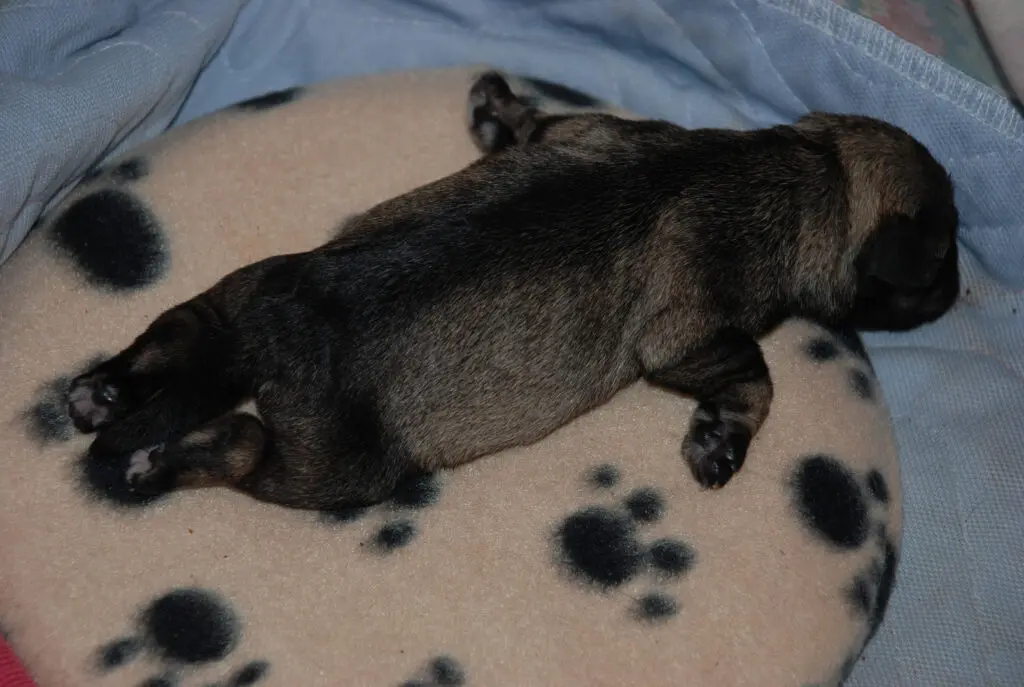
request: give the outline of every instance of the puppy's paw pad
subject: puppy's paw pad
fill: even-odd
[[[130,458],[128,468],[126,472],[126,478],[131,482],[136,476],[143,477],[154,469],[154,461],[151,457],[152,453],[161,449],[163,445],[159,445],[139,450],[134,452]]]
[[[163,490],[162,477],[165,472],[162,460],[164,445],[159,444],[154,446],[136,451],[130,456],[125,474],[125,479],[131,489],[143,493],[155,493]]]
[[[97,377],[84,377],[73,381],[67,392],[68,414],[77,429],[83,432],[91,432],[113,420],[113,410],[118,398],[119,391],[116,387]]]
[[[722,418],[717,408],[703,403],[698,409],[684,444],[684,452],[694,477],[702,487],[714,489],[723,487],[743,466],[751,439],[750,431],[740,423]]]

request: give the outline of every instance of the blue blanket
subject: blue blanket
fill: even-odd
[[[829,0],[550,0],[318,0],[106,0],[102,3],[14,2],[0,5],[0,262],[11,254],[40,213],[98,159],[237,100],[287,86],[353,74],[396,69],[484,63],[572,85],[637,112],[685,124],[746,127],[790,120],[811,108],[877,115],[907,129],[924,141],[953,174],[963,218],[961,241],[965,288],[963,302],[939,323],[909,334],[866,337],[894,416],[902,456],[906,511],[904,559],[888,619],[850,683],[854,685],[1020,685],[1024,674],[1024,545],[1024,274],[1024,119],[1003,97]]]

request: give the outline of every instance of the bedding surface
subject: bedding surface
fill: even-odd
[[[810,108],[877,115],[906,128],[924,141],[953,174],[962,211],[963,303],[939,323],[911,334],[866,337],[894,419],[906,500],[905,548],[891,613],[850,685],[1017,685],[1024,670],[1024,552],[1018,542],[1024,527],[1024,423],[1024,208],[1018,198],[1024,183],[1024,120],[1004,96],[871,22],[827,0],[649,0],[628,4],[605,0],[528,3],[507,1],[379,0],[372,2],[113,0],[89,4],[14,3],[0,8],[0,102],[0,140],[35,143],[3,147],[0,260],[11,253],[49,198],[99,157],[238,100],[286,86],[365,72],[483,62],[574,86],[646,116],[666,117],[685,125],[750,126],[790,120]],[[45,53],[21,38],[46,25]],[[51,62],[25,65],[38,54],[55,55]],[[95,31],[76,31],[85,22]]]
[[[979,30],[978,19],[986,21],[986,13],[981,11],[991,5],[1003,5],[1002,20],[1010,19],[1014,12],[1009,9],[1017,0],[834,0],[838,4],[873,20],[907,41],[934,55],[968,75],[997,90],[1005,91],[1005,82],[998,63],[986,44],[986,36]],[[1024,7],[1017,10],[1024,13]]]
[[[884,619],[902,550],[902,493],[889,413],[858,338],[790,320],[761,342],[774,387],[771,414],[753,441],[743,470],[720,490],[699,489],[679,451],[695,401],[640,382],[529,447],[516,447],[452,470],[405,480],[385,503],[370,507],[297,512],[224,489],[184,490],[147,500],[125,488],[129,459],[91,460],[84,455],[91,438],[72,432],[61,393],[68,376],[96,354],[126,345],[158,312],[193,295],[232,269],[262,257],[316,246],[335,233],[342,218],[463,167],[477,157],[464,121],[472,71],[464,69],[390,74],[268,94],[175,129],[100,168],[48,218],[0,273],[0,287],[25,296],[1,301],[0,365],[9,370],[0,416],[21,419],[0,437],[0,621],[41,687],[397,687],[637,685],[747,687],[833,686],[848,673]],[[97,248],[118,244],[116,260]],[[548,100],[543,87],[522,94]]]

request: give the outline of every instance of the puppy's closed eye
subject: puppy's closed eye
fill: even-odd
[[[901,289],[922,289],[933,283],[948,250],[948,242],[923,229],[918,220],[901,213],[894,213],[882,218],[877,228],[865,243],[860,255],[859,266],[863,275],[879,280]]]
[[[899,279],[889,274],[877,276],[879,264],[899,269],[898,253],[885,254],[886,245],[884,241],[861,253],[865,261],[874,260],[870,268],[866,264],[858,279],[858,294],[850,322],[858,329],[869,330],[905,331],[935,320],[950,309],[959,296],[960,284],[958,264],[958,247],[954,236],[944,239],[935,237],[930,241],[921,238],[914,254],[908,261],[906,269],[911,271],[916,263],[919,270],[915,279]],[[914,250],[915,246],[909,245],[904,250]],[[901,283],[895,284],[888,279],[895,279]]]

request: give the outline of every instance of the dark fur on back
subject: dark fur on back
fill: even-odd
[[[96,459],[135,451],[128,477],[140,491],[224,483],[289,507],[322,508],[379,502],[408,471],[451,467],[510,446],[534,442],[641,377],[699,400],[682,450],[694,475],[704,486],[722,487],[739,468],[770,407],[773,387],[756,341],[788,317],[801,316],[829,324],[904,329],[932,320],[950,307],[958,289],[955,245],[956,215],[949,178],[921,145],[899,129],[865,118],[813,114],[796,124],[755,131],[687,130],[666,122],[630,120],[603,114],[549,116],[518,101],[498,74],[485,74],[472,89],[472,132],[488,154],[462,171],[379,205],[350,222],[341,235],[315,251],[273,258],[239,269],[206,292],[160,316],[128,349],[76,380],[69,395],[71,413],[82,430],[101,429],[92,449]],[[240,401],[254,397],[262,419],[231,412]]]

